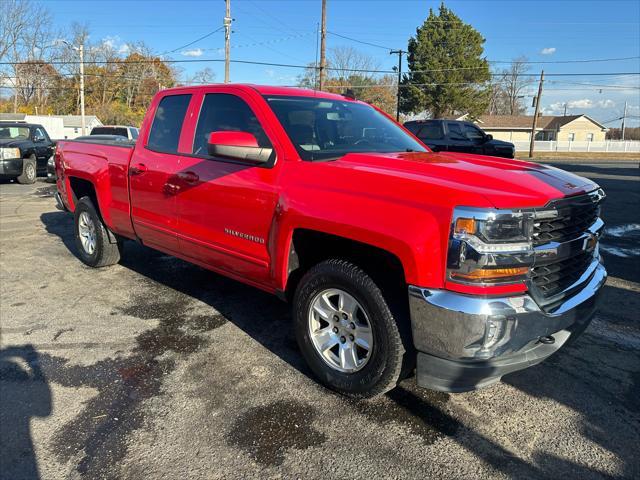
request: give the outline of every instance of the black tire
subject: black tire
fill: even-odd
[[[17,182],[21,184],[32,184],[36,182],[37,178],[37,163],[35,157],[28,157],[23,160],[23,171],[21,175],[17,177]]]
[[[85,196],[80,199],[76,205],[74,213],[74,233],[76,246],[78,251],[78,255],[82,262],[91,267],[102,267],[112,265],[116,263],[120,260],[122,248],[121,242],[111,243],[105,226],[100,216],[96,210],[90,198]],[[95,247],[91,253],[84,247],[81,239],[79,226],[81,217],[84,212],[88,215],[94,226]]]
[[[399,331],[398,325],[381,291],[371,278],[361,269],[350,262],[338,259],[329,259],[311,268],[303,277],[298,285],[293,302],[293,318],[298,343],[304,357],[312,371],[325,386],[340,393],[353,398],[368,398],[382,394],[394,388],[401,378],[404,354],[406,349]],[[373,347],[367,362],[362,369],[351,373],[342,372],[328,365],[314,346],[309,333],[309,312],[312,307],[312,300],[325,289],[339,289],[348,293],[361,305],[367,315],[373,336]]]

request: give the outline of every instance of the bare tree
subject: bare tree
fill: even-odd
[[[0,14],[0,61],[9,62],[8,67],[0,69],[0,85],[10,85],[14,87],[14,112],[17,112],[20,93],[18,83],[20,64],[26,61],[36,62],[46,60],[51,48],[50,42],[51,34],[50,28],[51,18],[48,10],[43,6],[33,3],[29,0],[3,0],[2,5],[2,14]],[[46,94],[46,89],[32,85],[30,85],[31,96],[35,96],[40,104]]]
[[[186,84],[209,84],[214,83],[216,75],[214,71],[211,68],[207,67],[203,69],[195,72],[193,76],[187,78]]]
[[[331,49],[328,60],[329,76],[341,81],[355,74],[365,77],[370,77],[372,73],[364,72],[358,72],[358,70],[376,70],[378,66],[371,57],[350,46],[339,46]]]
[[[513,115],[518,115],[523,114],[526,110],[526,106],[523,100],[523,95],[526,89],[531,83],[526,74],[529,70],[526,57],[522,56],[513,60],[509,68],[502,71],[501,80],[503,99],[503,104],[504,114]]]

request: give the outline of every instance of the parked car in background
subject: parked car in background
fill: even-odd
[[[53,155],[55,143],[50,139],[48,134],[42,125],[22,123],[9,123],[1,122],[0,127],[0,178],[7,179],[14,179],[23,184],[31,184],[35,182],[38,174],[46,174],[48,159]]]
[[[92,268],[118,263],[127,238],[264,290],[292,303],[291,329],[312,372],[328,387],[358,399],[387,392],[416,367],[418,385],[447,392],[472,390],[497,382],[503,375],[542,362],[585,329],[595,312],[597,296],[606,279],[597,244],[604,227],[599,215],[604,193],[595,182],[546,165],[451,152],[432,153],[381,110],[345,96],[293,88],[229,84],[168,89],[157,93],[149,108],[136,144],[111,141],[60,141],[55,154],[58,208],[74,212],[74,235],[79,259]],[[260,322],[260,311],[251,320]]]
[[[101,126],[95,127],[91,130],[90,135],[116,135],[124,137],[130,140],[135,140],[138,138],[139,130],[138,128],[132,126],[110,125]]]
[[[476,154],[508,158],[515,158],[515,146],[511,143],[493,139],[492,135],[486,133],[473,123],[464,121],[433,119],[435,120],[424,120],[410,121],[403,124],[409,130],[430,148],[434,151],[447,151]]]

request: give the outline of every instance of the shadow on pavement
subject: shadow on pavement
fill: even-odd
[[[49,384],[40,366],[39,355],[32,345],[6,347],[0,350],[0,479],[21,479],[28,480],[40,478],[38,463],[31,433],[30,422],[33,417],[48,417],[52,411],[52,400]]]

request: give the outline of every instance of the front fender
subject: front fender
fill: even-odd
[[[314,202],[302,201],[296,198],[309,198],[307,191],[305,195],[282,197],[278,206],[272,230],[274,234],[272,258],[276,259],[274,272],[276,288],[285,289],[289,271],[289,254],[295,229],[303,229],[325,233],[366,244],[387,251],[399,259],[403,267],[406,281],[414,285],[429,285],[439,289],[443,286],[444,272],[444,258],[446,250],[440,225],[448,225],[450,213],[436,209],[429,211],[409,205],[398,204],[382,198],[365,197],[335,192],[331,195],[324,194],[321,201]],[[442,216],[447,218],[442,224]]]

